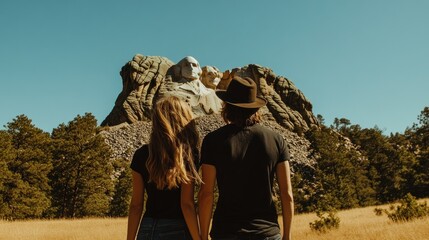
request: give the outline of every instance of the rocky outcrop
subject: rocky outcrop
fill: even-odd
[[[218,86],[218,89],[227,88],[229,82],[234,76],[249,77],[255,80],[259,88],[258,93],[267,100],[267,106],[269,111],[280,125],[289,130],[297,133],[300,135],[313,127],[318,128],[320,126],[316,118],[312,112],[312,104],[296,86],[288,79],[282,76],[278,76],[273,73],[271,69],[254,64],[251,64],[241,68],[236,68],[229,72],[224,73],[221,81]]]
[[[112,126],[124,123],[136,123],[139,121],[149,120],[153,103],[157,99],[159,94],[169,90],[165,87],[165,83],[173,80],[179,75],[177,65],[165,57],[153,56],[144,56],[137,53],[133,59],[122,67],[121,74],[123,84],[123,88],[116,101],[112,111],[101,124],[103,126]],[[318,128],[319,124],[312,112],[312,104],[296,86],[291,81],[284,77],[278,76],[269,68],[253,64],[239,68],[230,69],[222,73],[215,67],[203,67],[203,69],[213,69],[209,74],[203,74],[203,83],[209,81],[213,82],[214,78],[222,78],[216,89],[225,89],[234,75],[250,77],[258,84],[258,94],[262,96],[268,101],[267,106],[268,113],[272,115],[273,119],[284,128],[300,135],[313,127]],[[215,88],[211,84],[209,88]]]
[[[180,70],[177,65],[165,57],[153,56],[145,56],[137,54],[133,59],[124,65],[120,73],[123,83],[123,87],[111,112],[102,123],[103,129],[100,133],[105,139],[107,144],[112,147],[113,159],[125,159],[130,161],[135,150],[149,141],[152,124],[149,120],[153,104],[159,96],[165,94],[165,90],[169,92],[168,83],[180,77]],[[203,67],[201,81],[212,89],[226,89],[233,76],[250,77],[257,83],[259,95],[263,96],[268,101],[267,105],[260,109],[263,119],[262,124],[281,134],[287,142],[290,150],[292,171],[301,173],[310,172],[316,161],[316,156],[311,153],[310,142],[301,134],[312,128],[319,128],[318,123],[312,112],[312,105],[300,90],[287,78],[275,75],[271,69],[253,64],[221,72],[215,67]],[[208,133],[224,125],[220,113],[201,115],[197,119],[197,124],[202,138]]]
[[[145,56],[138,54],[133,57],[134,58],[123,66],[120,72],[122,79],[122,90],[117,99],[111,112],[101,124],[103,126],[114,126],[123,123],[133,123],[144,120],[150,119],[150,114],[154,100],[167,75],[167,71],[175,64],[165,57],[153,56]]]

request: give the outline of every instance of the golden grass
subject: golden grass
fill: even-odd
[[[85,240],[126,239],[126,232],[127,218],[98,218],[96,219],[86,219],[64,220],[41,220],[19,221],[10,222],[4,221],[0,221],[0,240],[29,240],[27,239],[36,240]]]
[[[429,239],[429,218],[422,219],[404,223],[394,223],[389,220],[386,215],[380,216],[376,216],[374,212],[374,207],[368,207],[337,212],[341,221],[339,229],[333,230],[323,234],[319,234],[313,231],[309,228],[309,223],[317,219],[316,214],[300,214],[295,216],[294,219],[292,232],[294,240],[330,240],[335,239],[358,240],[418,240]],[[52,240],[56,239],[73,240],[96,240],[98,239],[109,240],[125,239],[127,220],[126,218],[119,218],[113,219],[106,218],[102,219],[51,220],[13,221],[15,222],[0,221],[0,240],[7,240],[11,239],[18,240],[30,239],[35,240]],[[380,208],[387,208],[387,205],[377,207]]]
[[[322,234],[311,230],[309,227],[309,223],[319,218],[314,214],[303,214],[297,215],[294,219],[292,231],[293,237],[294,240],[330,240],[335,239],[358,240],[420,240],[429,239],[429,218],[421,219],[410,222],[402,223],[394,223],[389,220],[386,215],[376,216],[374,212],[374,207],[369,207],[365,208],[354,209],[338,212],[338,216],[341,220],[339,228]],[[382,206],[383,208],[387,208],[387,206]]]

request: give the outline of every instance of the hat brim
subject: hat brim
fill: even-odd
[[[231,102],[228,97],[227,92],[226,90],[218,90],[217,89],[216,94],[220,99],[229,104],[240,107],[245,108],[259,108],[264,106],[268,103],[267,102],[265,99],[258,97],[256,97],[255,101],[250,103],[241,103]]]

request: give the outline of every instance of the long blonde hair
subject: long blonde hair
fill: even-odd
[[[194,163],[199,157],[200,138],[190,106],[176,97],[172,96],[159,100],[154,107],[152,115],[152,129],[149,146],[149,156],[146,164],[149,174],[149,182],[154,182],[158,189],[162,189],[166,188],[171,189],[179,186],[183,183],[190,183],[194,181],[200,183],[201,179],[197,171]]]

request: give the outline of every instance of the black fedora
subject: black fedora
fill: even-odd
[[[251,78],[247,77],[242,78],[237,76],[235,76],[231,81],[226,90],[217,90],[216,93],[219,98],[225,102],[229,104],[244,108],[259,108],[267,104],[266,100],[262,98],[257,96],[257,87],[255,82]]]

